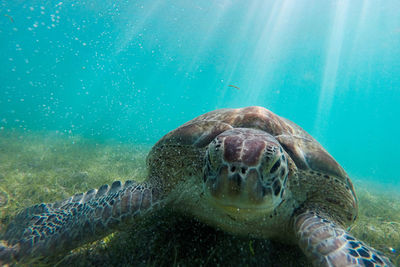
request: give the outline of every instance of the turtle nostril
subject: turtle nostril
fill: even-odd
[[[231,168],[231,172],[235,172],[236,168],[237,167],[233,166]]]
[[[244,174],[245,174],[246,170],[248,169],[244,167],[241,168],[241,173]]]

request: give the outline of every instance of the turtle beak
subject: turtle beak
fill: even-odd
[[[244,208],[256,206],[269,201],[271,194],[271,190],[263,185],[261,182],[259,172],[254,168],[249,169],[249,168],[245,166],[238,167],[234,166],[240,164],[228,164],[221,167],[217,175],[212,175],[210,176],[206,174],[207,178],[205,182],[205,189],[213,198],[217,199],[223,205],[233,205]]]

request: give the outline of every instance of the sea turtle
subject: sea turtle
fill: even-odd
[[[191,216],[210,225],[234,234],[273,239],[297,244],[315,266],[393,266],[389,259],[381,253],[360,241],[346,231],[346,227],[357,218],[358,203],[353,186],[346,172],[317,141],[296,124],[262,107],[246,107],[237,109],[223,109],[212,111],[193,119],[167,134],[154,145],[147,158],[148,178],[144,183],[115,181],[111,186],[106,185],[55,203],[35,205],[22,211],[8,227],[2,239],[0,250],[0,259],[4,262],[50,256],[68,251],[83,244],[103,237],[127,224],[134,224],[138,218],[165,209]]]

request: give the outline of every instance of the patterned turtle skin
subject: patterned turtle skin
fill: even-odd
[[[111,186],[105,185],[59,202],[35,205],[22,211],[7,228],[0,244],[0,263],[29,260],[63,254],[85,243],[99,239],[114,231],[121,230],[126,226],[134,225],[138,218],[165,209],[195,217],[205,223],[234,234],[279,240],[283,242],[298,244],[314,266],[395,266],[383,254],[357,239],[345,230],[356,219],[358,204],[353,185],[345,171],[317,141],[296,124],[262,107],[248,107],[236,109],[223,109],[212,111],[193,119],[167,134],[154,145],[147,158],[148,178],[144,183],[115,181]]]

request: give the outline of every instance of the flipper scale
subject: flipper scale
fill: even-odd
[[[380,266],[395,267],[388,258],[378,251],[370,247],[347,232],[340,226],[330,221],[327,216],[310,211],[306,211],[296,217],[294,223],[295,230],[297,234],[299,245],[303,251],[312,261],[314,266],[333,266],[337,267],[358,266],[376,267]]]
[[[133,218],[141,212],[148,210],[158,203],[158,190],[147,184],[137,184],[131,181],[125,183],[125,185],[118,181],[109,186],[102,186],[98,190],[94,189],[90,190],[85,193],[75,195],[63,201],[47,204],[43,203],[27,208],[17,215],[5,233],[0,244],[0,263],[6,263],[14,259],[19,260],[26,258],[33,259],[62,253],[84,244],[101,238],[119,228],[121,224]]]

